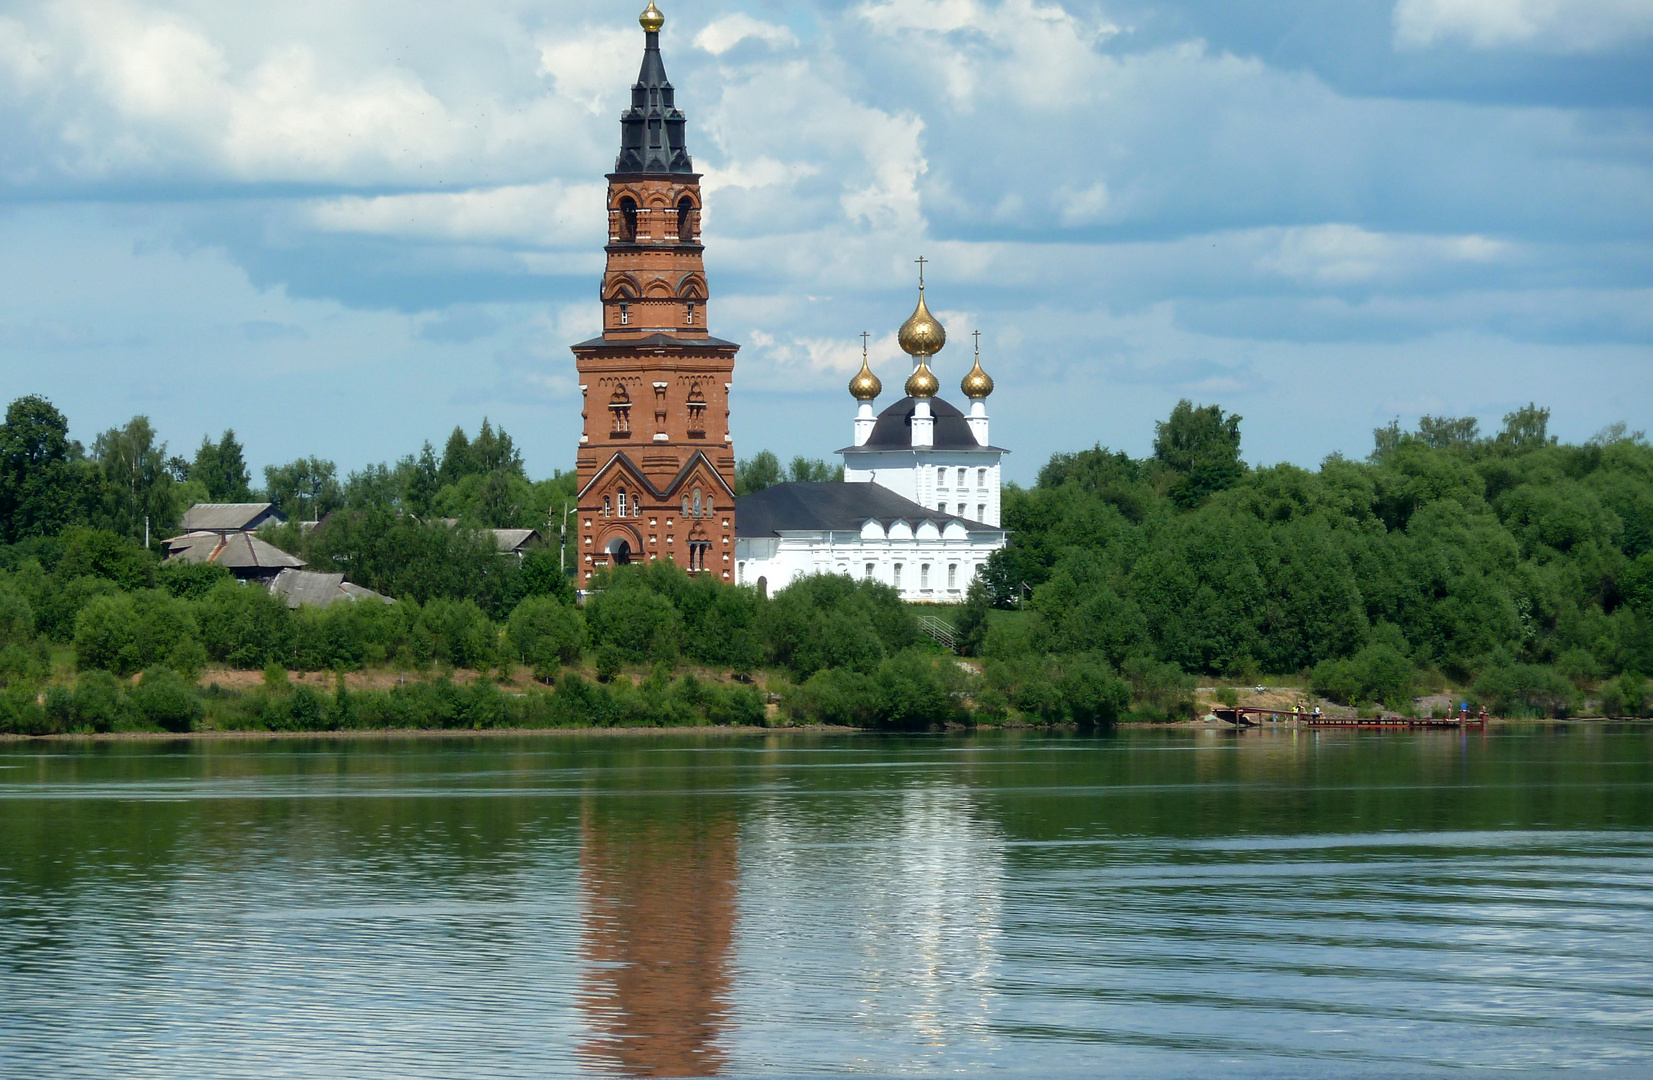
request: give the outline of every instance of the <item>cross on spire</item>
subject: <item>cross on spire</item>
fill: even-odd
[[[918,264],[919,270],[919,281],[920,289],[923,290],[924,286],[924,266],[928,260],[921,255],[914,261]]]
[[[979,360],[979,340],[982,333],[978,330],[973,331],[973,337],[975,340],[975,355]]]
[[[870,336],[870,332],[863,331],[860,335],[863,340],[863,359],[866,360],[868,355],[868,340]]]

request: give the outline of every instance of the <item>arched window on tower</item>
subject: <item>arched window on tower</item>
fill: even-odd
[[[603,516],[608,517],[612,516],[612,504],[610,496],[604,496],[603,503]]]
[[[693,202],[685,195],[677,204],[677,236],[680,243],[693,243]]]
[[[628,516],[627,505],[627,495],[624,490],[620,490],[617,494],[617,500],[618,516],[623,517]]]
[[[697,518],[702,516],[702,492],[698,487],[693,490],[692,498],[693,512],[692,516]]]
[[[688,413],[688,437],[692,439],[705,439],[705,423],[706,401],[698,383],[692,383],[687,401]]]
[[[612,424],[610,437],[617,438],[629,437],[630,431],[629,415],[631,403],[624,385],[616,385],[609,404]]]
[[[623,196],[620,202],[620,223],[619,240],[626,243],[635,242],[637,237],[638,215],[637,203],[629,196]]]

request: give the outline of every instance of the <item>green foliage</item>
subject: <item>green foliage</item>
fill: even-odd
[[[1209,495],[1233,486],[1244,474],[1246,468],[1240,460],[1240,416],[1226,413],[1216,405],[1196,407],[1184,398],[1173,410],[1167,421],[1157,423],[1154,444],[1154,458],[1172,477],[1169,493],[1178,506],[1193,506]]]
[[[265,466],[265,498],[292,521],[317,521],[342,506],[344,493],[336,478],[336,467],[333,462],[313,457],[304,457],[283,465]]]
[[[783,697],[783,708],[798,722],[851,726],[914,729],[967,720],[961,699],[967,685],[964,675],[953,660],[918,650],[905,650],[879,662],[870,673],[844,667],[821,668]]]
[[[433,657],[440,662],[455,667],[485,670],[497,662],[500,644],[498,628],[474,602],[436,599],[425,605],[420,615],[419,626],[431,637]]]
[[[765,450],[750,458],[737,463],[735,489],[736,495],[740,496],[757,492],[782,482],[782,470],[778,459],[772,452]]]
[[[231,572],[224,566],[214,562],[191,563],[180,559],[161,563],[155,570],[156,584],[174,597],[192,600],[202,599],[220,584],[234,584],[235,580]]]
[[[83,668],[101,668],[122,675],[168,662],[181,642],[195,639],[197,632],[194,617],[187,604],[160,590],[141,590],[135,593],[100,596],[89,602],[77,619],[74,645],[78,663]]]
[[[284,601],[259,588],[224,581],[193,605],[200,638],[210,658],[235,668],[258,669],[270,663],[285,664],[293,654],[295,641],[293,618]]]
[[[845,667],[870,674],[888,655],[919,642],[916,619],[892,587],[868,580],[857,581],[841,575],[816,575],[799,579],[781,591],[762,609],[761,627],[773,662],[789,669],[800,681],[825,668]]]
[[[89,499],[97,493],[93,473],[84,463],[80,445],[69,440],[67,419],[45,399],[35,395],[15,399],[7,409],[4,423],[0,425],[0,542],[13,543],[29,538],[52,536],[84,517]]]
[[[535,677],[544,680],[549,679],[561,665],[578,661],[586,642],[585,623],[580,611],[571,604],[556,598],[546,596],[526,598],[512,613],[508,625],[508,638],[516,657],[532,667]]]
[[[175,672],[167,668],[158,668],[145,671],[136,686],[130,693],[131,708],[140,722],[171,732],[188,732],[204,713],[204,709],[193,687]]]
[[[617,646],[611,643],[605,643],[597,648],[595,655],[595,672],[600,683],[610,683],[621,674],[626,654]]]
[[[1496,716],[1565,716],[1576,707],[1576,692],[1570,682],[1558,672],[1542,665],[1520,664],[1499,664],[1484,672],[1474,683],[1473,692]]]
[[[243,446],[236,440],[233,429],[226,429],[216,444],[205,435],[188,470],[188,480],[199,484],[205,489],[208,501],[229,503],[252,501],[250,478],[244,458]]]
[[[156,441],[156,434],[148,418],[140,415],[121,428],[112,428],[99,435],[94,443],[92,456],[101,473],[101,494],[96,520],[105,528],[127,537],[140,538],[149,532],[152,543],[176,524],[184,508],[182,497],[167,466],[166,443]]]

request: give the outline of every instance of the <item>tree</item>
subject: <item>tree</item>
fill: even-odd
[[[205,485],[209,499],[215,502],[251,502],[250,478],[244,458],[243,447],[236,439],[233,429],[226,429],[216,445],[204,434],[202,443],[188,469],[187,478]]]
[[[1244,474],[1245,469],[1240,460],[1240,415],[1226,413],[1217,405],[1196,407],[1186,398],[1175,407],[1167,421],[1156,423],[1156,434],[1153,446],[1155,459],[1168,469],[1175,478],[1170,491],[1172,499],[1182,506],[1194,506],[1210,494],[1233,486]]]
[[[80,465],[81,447],[67,438],[68,420],[43,397],[27,396],[13,400],[0,427],[0,541],[14,543],[25,538],[51,535],[82,517],[90,479]]]
[[[98,436],[94,444],[93,456],[101,471],[103,480],[102,521],[104,527],[129,536],[161,535],[175,524],[183,509],[176,485],[167,468],[166,443],[156,443],[156,434],[147,416],[138,415],[122,428],[112,428]]]
[[[736,470],[736,483],[735,487],[737,496],[755,493],[782,481],[782,470],[778,459],[772,452],[765,450],[751,458],[738,464]]]
[[[336,479],[336,468],[333,462],[313,457],[297,459],[285,465],[267,466],[264,471],[266,486],[265,497],[283,513],[295,520],[318,520],[343,504],[343,491]]]
[[[791,482],[841,482],[843,478],[843,468],[842,464],[832,465],[820,459],[807,459],[800,455],[793,458],[788,468],[787,480]]]

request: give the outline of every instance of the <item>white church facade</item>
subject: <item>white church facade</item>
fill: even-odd
[[[812,573],[842,574],[889,583],[909,602],[961,603],[970,584],[992,552],[1004,546],[1007,535],[1001,526],[1001,457],[1007,451],[991,444],[986,403],[994,384],[981,368],[978,348],[974,366],[960,384],[971,406],[968,415],[937,396],[940,387],[929,363],[945,344],[945,330],[927,309],[921,279],[918,305],[897,335],[902,349],[914,360],[903,398],[875,415],[873,405],[883,387],[866,360],[848,388],[858,404],[853,443],[839,450],[844,462],[844,483],[782,483],[736,500],[736,581],[773,591]]]

